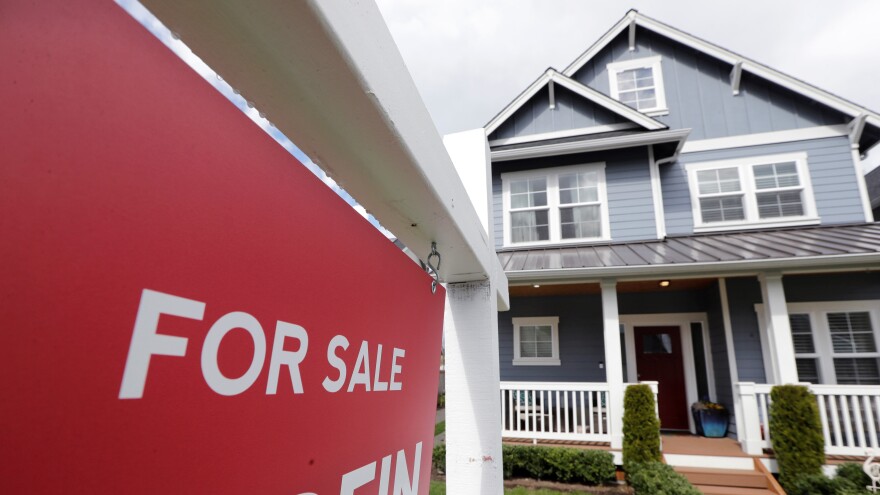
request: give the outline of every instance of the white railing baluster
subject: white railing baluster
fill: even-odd
[[[853,447],[854,443],[852,427],[852,419],[850,414],[848,401],[846,395],[840,395],[841,417],[843,423],[847,447]]]
[[[862,421],[862,417],[860,405],[858,398],[855,394],[850,397],[854,417],[854,421],[856,429],[856,437],[858,441],[857,447],[864,448],[868,445],[865,438],[864,426]]]
[[[843,447],[844,445],[839,418],[837,404],[837,395],[829,395],[829,401],[831,408],[832,425],[834,433],[834,440],[831,445]]]
[[[584,399],[585,401],[585,395],[584,391],[579,391],[580,399],[580,410],[581,414],[580,429],[582,431],[578,431],[578,433],[586,433],[586,415],[585,404]]]
[[[563,428],[564,433],[569,433],[569,406],[568,395],[566,392],[564,395],[564,407],[563,411],[564,417],[564,430]]]
[[[588,409],[589,419],[588,417],[589,425],[589,432],[592,434],[596,433],[594,421],[594,407],[593,403],[594,391],[587,391],[588,405]]]
[[[557,432],[561,431],[561,423],[560,419],[561,415],[560,409],[561,407],[559,391],[555,391],[555,431]]]
[[[826,408],[825,395],[817,395],[818,407],[819,408],[820,420],[822,427],[825,445],[831,445],[830,431],[829,431],[827,415]]]

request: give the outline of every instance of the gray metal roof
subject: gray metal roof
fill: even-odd
[[[655,274],[699,268],[706,272],[718,267],[736,268],[762,261],[765,268],[783,268],[801,264],[817,266],[823,262],[836,263],[847,260],[880,264],[880,223],[868,224],[799,228],[677,236],[653,241],[505,250],[498,253],[502,266],[509,276],[532,274],[537,276],[551,272],[562,275],[569,271],[587,275],[594,272],[598,276],[641,272]]]

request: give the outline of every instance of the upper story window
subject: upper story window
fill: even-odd
[[[561,365],[559,354],[558,317],[527,317],[525,318],[513,318],[514,336],[513,342],[514,358],[512,364],[517,365]]]
[[[609,226],[605,187],[604,164],[587,165],[502,174],[504,225],[504,244],[508,246],[531,245],[558,242],[590,240],[608,240]]]
[[[623,103],[651,116],[663,115],[668,113],[665,97],[660,56],[617,62],[606,65],[609,77],[611,96]]]
[[[818,222],[805,153],[756,157],[686,165],[693,209],[695,231],[730,230],[745,227],[766,227],[811,224]]]

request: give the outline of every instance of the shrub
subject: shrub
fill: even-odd
[[[793,490],[794,484],[797,480],[822,474],[822,466],[825,462],[823,437],[817,404],[815,398],[806,387],[794,385],[774,386],[771,391],[770,426],[772,444],[779,466],[780,473],[779,482],[786,491]]]
[[[853,495],[867,493],[863,484],[861,488],[845,477],[841,477],[829,478],[822,473],[804,476],[796,479],[790,482],[789,487],[784,488],[789,495]]]
[[[624,397],[623,436],[623,459],[624,469],[630,473],[630,463],[643,463],[661,460],[660,447],[660,424],[655,412],[654,394],[648,385],[632,385],[627,387]]]
[[[637,495],[699,495],[700,493],[685,477],[675,472],[672,467],[657,461],[643,462],[631,462],[627,472],[630,484]]]
[[[445,444],[434,445],[432,456],[433,466],[441,473],[445,473],[446,457],[446,449]]]
[[[437,409],[444,409],[445,407],[445,394],[441,393],[438,396],[437,405]]]
[[[872,482],[870,477],[865,473],[861,464],[853,463],[843,463],[838,466],[836,470],[836,478],[845,479],[849,481],[856,487],[860,489],[871,485]]]
[[[597,485],[609,482],[614,479],[616,470],[611,453],[602,451],[562,448],[520,446],[502,445],[504,473],[505,478],[522,477],[564,482]]]

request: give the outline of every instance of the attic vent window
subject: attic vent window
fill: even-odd
[[[655,116],[668,114],[665,98],[660,56],[651,57],[612,63],[607,66],[612,97],[629,106],[649,115]]]

